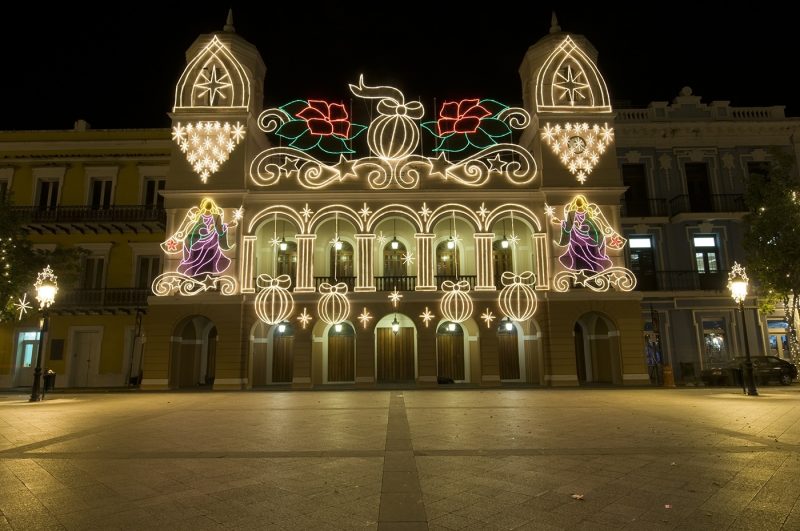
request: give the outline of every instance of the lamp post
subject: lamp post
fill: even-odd
[[[728,276],[728,288],[734,301],[738,304],[741,315],[745,347],[745,356],[744,377],[746,388],[746,394],[750,396],[758,396],[754,378],[753,367],[750,352],[747,330],[744,311],[744,302],[747,296],[748,288],[748,278],[744,268],[735,261],[733,267]]]
[[[30,401],[35,402],[41,399],[40,391],[42,366],[41,365],[44,346],[44,338],[49,326],[49,308],[53,303],[58,290],[57,278],[48,264],[38,275],[34,287],[36,291],[36,298],[39,303],[39,308],[42,313],[39,341],[34,376]]]

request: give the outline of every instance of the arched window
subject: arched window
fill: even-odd
[[[390,241],[385,246],[383,252],[384,264],[383,275],[387,277],[392,277],[407,276],[407,266],[404,262],[403,257],[406,252],[405,246],[400,241]],[[397,243],[397,248],[395,249],[391,247],[393,243]]]
[[[330,276],[339,278],[348,277],[353,277],[353,259],[354,255],[352,245],[345,241],[339,240],[340,244],[340,249],[335,245],[331,246],[330,257]]]
[[[512,252],[511,246],[506,238],[493,242],[493,249],[494,277],[496,287],[502,288],[501,279],[503,273],[507,271],[513,271]]]
[[[288,275],[292,280],[293,287],[296,274],[297,258],[297,246],[295,242],[282,242],[277,247],[277,275]],[[281,248],[285,246],[285,250]]]
[[[436,254],[437,266],[436,275],[443,277],[454,277],[456,274],[456,264],[460,264],[460,255],[456,242],[452,238],[439,243],[436,249]]]

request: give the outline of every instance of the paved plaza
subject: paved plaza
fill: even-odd
[[[571,389],[399,390],[296,392],[115,393],[52,394],[42,403],[28,403],[22,394],[0,395],[0,529],[484,529],[800,529],[800,386],[761,388],[762,397],[745,397],[738,389]]]

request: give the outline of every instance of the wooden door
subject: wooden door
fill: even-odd
[[[414,361],[414,327],[401,327],[396,335],[390,328],[377,328],[377,361],[378,381],[411,381],[415,380]]]
[[[500,369],[500,376],[501,380],[516,380],[520,379],[520,370],[518,346],[517,335],[515,328],[510,331],[503,331],[498,333],[498,349]]]
[[[293,372],[293,358],[292,354],[293,346],[293,336],[283,335],[276,334],[273,348],[272,367],[272,383],[291,383]]]
[[[464,340],[463,333],[447,333],[443,334],[437,334],[437,374],[439,377],[450,378],[456,381],[465,379],[464,346]]]
[[[328,382],[351,382],[355,381],[354,370],[355,344],[355,335],[339,334],[330,334],[328,340],[328,355],[327,378]]]
[[[91,383],[90,375],[97,374],[98,369],[100,346],[100,333],[95,331],[84,331],[80,332],[76,332],[73,337],[72,358],[72,366],[70,369],[70,385],[73,387],[88,387]]]

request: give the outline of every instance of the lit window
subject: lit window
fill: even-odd
[[[652,247],[652,242],[650,237],[631,236],[629,240],[629,245],[631,249],[648,249]]]

